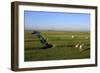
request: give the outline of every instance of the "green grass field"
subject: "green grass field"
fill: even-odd
[[[25,50],[24,55],[24,60],[27,61],[35,61],[50,60],[57,60],[72,59],[83,59],[90,58],[90,33],[88,32],[72,32],[56,31],[44,31],[46,32],[42,31],[41,33],[46,39],[49,43],[53,44],[53,47],[52,48],[44,49],[40,49],[43,45],[41,44],[39,40],[36,36],[31,34],[33,32],[31,31],[25,31],[24,36],[25,36],[24,38],[24,42],[25,46],[24,44],[25,49],[23,50]],[[83,49],[84,50],[80,52],[80,49],[75,47],[75,46],[78,42],[80,44],[84,43],[85,44]],[[72,34],[75,37],[73,38],[72,39]]]

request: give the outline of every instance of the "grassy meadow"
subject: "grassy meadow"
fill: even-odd
[[[42,45],[43,46],[40,42],[38,38],[34,35],[30,34],[33,32],[31,31],[26,31],[25,29],[24,36],[24,45],[25,43],[24,48],[25,48],[24,51],[25,51],[24,54],[24,60],[27,61],[35,61],[50,60],[57,60],[72,59],[83,59],[90,58],[90,33],[88,32],[75,32],[59,31],[41,31],[41,35],[47,40],[47,42],[51,43],[54,46],[51,48],[45,49],[41,49]],[[80,43],[79,44],[85,43],[84,44],[84,46],[82,51],[80,51],[79,47],[75,47],[76,44]]]

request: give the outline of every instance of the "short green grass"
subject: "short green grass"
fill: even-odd
[[[46,40],[50,43],[54,45],[53,46],[52,48],[44,49],[39,49],[43,46],[39,41],[39,40],[36,36],[31,34],[33,32],[31,31],[25,31],[24,37],[24,41],[25,45],[24,44],[25,49],[23,50],[25,50],[24,55],[24,60],[27,61],[35,61],[50,60],[56,60],[71,59],[81,59],[90,58],[90,33],[88,32],[73,32],[57,31],[41,31],[41,35],[43,35]],[[80,52],[79,48],[77,48],[74,46],[78,43],[80,43],[80,44],[84,43],[85,45],[83,49],[84,50]],[[72,39],[72,34],[75,37],[73,38]]]

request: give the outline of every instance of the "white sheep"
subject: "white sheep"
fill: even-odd
[[[79,43],[75,45],[76,48],[80,47],[79,46]]]
[[[72,37],[73,38],[74,38],[73,34]]]
[[[84,48],[84,45],[86,44],[82,43],[79,47],[79,48],[81,52]]]

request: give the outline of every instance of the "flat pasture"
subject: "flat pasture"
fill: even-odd
[[[81,32],[77,31],[79,32],[74,31],[76,32],[64,31],[41,31],[41,35],[46,39],[48,43],[52,44],[54,46],[51,48],[45,49],[41,49],[42,46],[43,48],[43,44],[41,44],[38,38],[34,35],[32,35],[32,31],[29,31],[25,30],[24,33],[24,60],[27,61],[37,61],[52,60],[63,60],[67,59],[65,60],[76,59],[85,59],[90,58],[90,33],[88,32]],[[83,45],[82,50],[81,52],[79,47],[75,47],[78,43],[79,45],[83,44],[84,42],[84,47]]]

